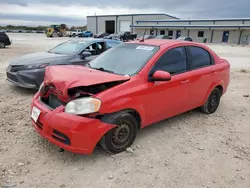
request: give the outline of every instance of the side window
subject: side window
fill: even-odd
[[[100,54],[105,51],[105,43],[103,42],[99,42],[98,44],[97,42],[97,47],[96,51],[97,55]]]
[[[175,48],[168,51],[163,54],[156,63],[153,69],[153,73],[154,72],[158,70],[161,70],[169,72],[171,74],[177,74],[183,72],[185,72],[187,69],[187,61],[186,57],[185,48],[183,47],[177,47],[179,48]]]
[[[104,42],[98,42],[100,43],[96,43],[98,44],[98,47],[102,52],[104,48]]]
[[[98,55],[104,51],[105,51],[105,49],[104,42],[96,42],[98,43],[94,43],[85,48],[85,50],[91,52],[92,55]]]
[[[191,63],[190,66],[191,69],[195,69],[211,65],[211,60],[209,52],[208,52],[205,50],[199,47],[195,47],[191,46],[193,47],[188,47],[189,50]]]
[[[90,45],[85,48],[87,52],[88,51],[93,51],[94,50],[93,45],[92,43],[91,45]]]
[[[96,55],[96,44],[94,43],[90,45],[85,48],[85,50],[89,52],[93,55]]]

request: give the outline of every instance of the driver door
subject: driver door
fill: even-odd
[[[148,119],[149,124],[154,123],[181,113],[187,111],[190,107],[189,101],[190,97],[190,93],[189,88],[190,88],[188,67],[187,63],[186,52],[185,47],[179,47],[168,50],[164,53],[158,60],[150,72],[149,77],[152,76],[155,71],[160,70],[168,72],[171,74],[171,81],[157,81],[148,83],[148,94],[145,103],[147,103],[146,108],[146,116]]]

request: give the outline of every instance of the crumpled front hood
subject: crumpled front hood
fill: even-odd
[[[8,63],[11,65],[24,65],[35,64],[48,63],[52,62],[56,60],[64,59],[71,56],[69,56],[64,54],[57,54],[46,52],[39,52],[35,53],[31,53],[21,56],[17,57],[13,59]]]
[[[44,81],[46,85],[48,84],[52,84],[54,85],[56,89],[58,94],[59,94],[65,98],[68,97],[68,92],[67,94],[68,89],[77,87],[94,85],[111,82],[118,81],[125,81],[130,79],[130,77],[126,76],[118,75],[100,71],[86,67],[82,66],[78,66],[68,65],[66,66],[52,66],[46,67]]]

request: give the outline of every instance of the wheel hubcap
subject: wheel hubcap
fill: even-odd
[[[130,129],[128,124],[127,123],[123,123],[121,124],[117,127],[115,129],[112,134],[112,142],[115,147],[123,146],[129,139],[128,140],[130,133]]]
[[[211,98],[211,103],[210,101],[211,107],[215,107],[217,104],[217,96],[215,95],[214,94]]]

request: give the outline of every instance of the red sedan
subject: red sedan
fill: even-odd
[[[218,107],[222,96],[227,90],[230,78],[230,65],[227,60],[221,58],[204,44],[185,41],[163,40],[152,39],[143,41],[136,41],[122,44],[109,50],[90,62],[89,66],[53,66],[46,68],[45,79],[39,90],[32,99],[31,116],[33,125],[40,134],[51,142],[62,148],[76,153],[91,154],[98,143],[106,151],[113,154],[121,152],[133,144],[139,129],[164,119],[169,118],[198,107],[205,113],[214,113]]]

